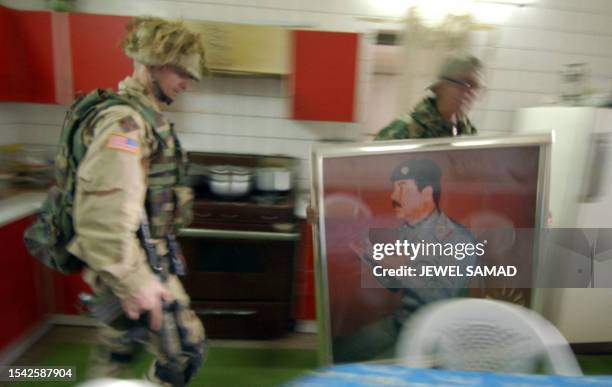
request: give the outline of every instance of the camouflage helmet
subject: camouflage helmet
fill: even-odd
[[[139,63],[152,66],[161,66],[168,65],[175,66],[185,71],[193,78],[199,81],[207,71],[205,63],[205,51],[199,35],[191,31],[181,21],[173,21],[155,17],[137,17],[126,25],[126,35],[122,45],[126,55]]]
[[[446,57],[444,62],[437,72],[437,79],[428,87],[431,89],[438,84],[439,81],[447,78],[454,79],[460,78],[474,72],[478,78],[482,78],[483,64],[478,58],[466,52],[458,51],[452,53]]]

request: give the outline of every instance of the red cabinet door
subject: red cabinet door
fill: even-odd
[[[292,118],[302,120],[337,121],[354,121],[357,60],[358,34],[351,33],[295,30],[293,34],[293,45],[294,49],[292,83],[293,103]]]
[[[41,284],[36,279],[42,268],[28,254],[22,241],[22,236],[26,227],[33,221],[34,217],[28,217],[0,227],[0,240],[5,241],[2,254],[0,254],[0,266],[2,270],[0,277],[0,309],[4,318],[0,319],[0,349],[4,348],[9,344],[27,332],[43,319],[45,307],[39,298]]]
[[[0,101],[47,103],[55,103],[55,98],[52,34],[51,27],[51,16],[49,12],[39,11],[20,11],[0,6],[0,49],[2,53],[2,60],[0,60]]]
[[[5,241],[0,258],[0,309],[4,318],[0,319],[0,351],[14,343],[44,319],[46,314],[79,314],[78,293],[83,292],[91,292],[90,288],[85,284],[79,273],[68,276],[63,275],[45,266],[30,255],[27,251],[23,242],[23,234],[26,228],[35,221],[36,215],[31,215],[0,227],[0,240]]]
[[[96,88],[111,88],[116,89],[117,83],[133,72],[132,60],[125,55],[120,45],[124,36],[125,26],[133,17],[121,16],[72,13],[70,17],[70,32],[73,78],[73,86],[75,93],[86,93]]]

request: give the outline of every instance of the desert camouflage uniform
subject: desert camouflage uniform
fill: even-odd
[[[83,276],[97,296],[103,297],[111,293],[122,299],[129,297],[154,278],[140,241],[136,235],[144,208],[146,208],[158,255],[162,257],[169,253],[163,236],[189,219],[192,194],[190,188],[177,186],[178,174],[172,170],[184,161],[172,126],[163,116],[151,95],[145,94],[144,87],[133,78],[129,77],[119,84],[119,93],[135,99],[155,115],[155,128],[151,127],[133,107],[126,105],[116,105],[100,112],[91,127],[81,132],[81,140],[89,149],[78,167],[74,212],[75,237],[69,246],[69,251],[88,264]],[[129,361],[140,347],[127,337],[121,326],[123,318],[111,326],[104,326],[99,333],[102,346],[95,354],[92,376],[135,377],[125,373],[129,371]],[[180,304],[179,319],[187,340],[201,354],[205,357],[205,335],[203,327],[195,313],[189,309],[189,299],[176,275],[170,274],[166,283],[172,295]],[[155,374],[163,371],[166,360],[160,351],[157,336],[149,335],[148,348],[157,355],[157,363],[149,370],[149,379],[159,382]],[[176,164],[164,162],[178,155]]]
[[[444,120],[438,111],[436,107],[434,98],[425,98],[416,107],[412,113],[403,115],[389,124],[376,135],[375,140],[389,140],[412,139],[444,137],[451,137],[455,135],[453,132],[453,125]],[[477,134],[477,130],[471,123],[467,116],[464,115],[459,117],[456,127],[456,135],[473,135]]]

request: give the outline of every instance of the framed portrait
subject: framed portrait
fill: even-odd
[[[317,293],[317,318],[320,340],[320,358],[324,364],[380,360],[394,357],[395,344],[402,326],[418,308],[429,303],[452,297],[490,297],[529,306],[536,262],[538,233],[547,222],[548,181],[551,139],[549,134],[494,137],[468,137],[378,142],[318,147],[312,153],[312,205],[317,218],[315,226],[315,270]]]

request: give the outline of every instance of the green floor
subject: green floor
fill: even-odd
[[[194,380],[192,386],[247,386],[251,387],[268,386],[276,386],[291,380],[308,371],[317,367],[316,352],[309,350],[283,349],[246,349],[211,347],[207,361]],[[39,365],[54,366],[67,365],[76,366],[77,382],[39,382],[19,383],[19,387],[52,385],[54,387],[62,387],[73,386],[77,383],[84,380],[90,352],[94,348],[90,345],[66,343],[57,346],[46,363]],[[152,356],[144,354],[136,360],[134,367],[134,378],[139,378],[148,367]]]
[[[316,352],[309,350],[279,349],[246,349],[211,347],[207,362],[194,381],[193,386],[230,386],[234,387],[247,386],[251,387],[268,386],[275,386],[294,379],[304,373],[317,367]],[[58,345],[49,356],[49,361],[42,365],[56,366],[75,365],[77,370],[77,381],[83,381],[92,345],[83,344],[73,344],[67,343]],[[604,374],[612,375],[612,355],[604,356],[590,356],[580,355],[578,359],[584,373],[588,375]],[[138,378],[147,367],[151,357],[145,354],[138,359],[134,366],[134,377]],[[19,383],[19,386],[50,386],[51,382],[26,383]],[[54,387],[74,386],[76,382],[53,382]]]
[[[582,370],[585,375],[612,375],[612,355],[578,355],[577,358]]]

